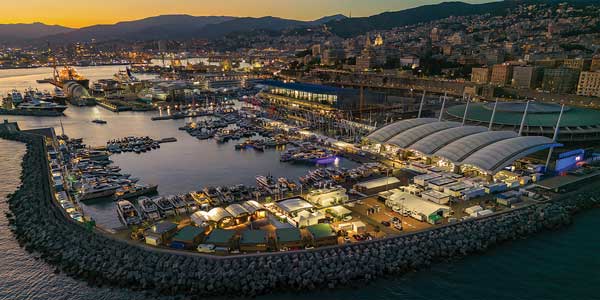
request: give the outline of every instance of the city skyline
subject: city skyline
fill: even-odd
[[[58,0],[51,2],[40,0],[23,0],[18,2],[6,3],[0,13],[1,24],[15,24],[40,22],[46,24],[77,28],[101,24],[112,24],[124,21],[131,21],[159,15],[178,14],[186,14],[198,16],[222,16],[250,17],[274,16],[288,19],[307,20],[312,20],[331,15],[340,14],[356,17],[368,16],[388,11],[396,11],[419,6],[444,2],[443,0],[404,0],[400,1],[388,0],[377,0],[368,2],[357,0],[306,0],[302,1],[296,0],[281,1],[269,0],[234,0],[223,3],[202,3],[192,0],[179,0],[175,1],[159,0],[150,0],[145,2],[143,6],[136,0],[116,0],[94,1],[83,6],[71,0]],[[468,0],[462,2],[475,3],[494,2],[485,0]]]

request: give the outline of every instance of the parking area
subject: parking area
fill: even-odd
[[[378,227],[381,231],[387,235],[397,235],[403,232],[408,232],[420,230],[432,227],[432,225],[425,222],[421,222],[408,216],[403,216],[399,213],[393,211],[387,207],[375,197],[370,197],[353,203],[354,205],[347,207],[353,212],[353,216],[359,217],[360,219],[374,227]],[[395,226],[394,221],[402,224],[402,230],[399,230],[399,226]]]

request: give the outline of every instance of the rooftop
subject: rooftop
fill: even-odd
[[[267,231],[258,229],[260,230],[247,230],[243,231],[240,240],[240,244],[263,244],[267,243],[268,240]]]
[[[329,86],[313,84],[303,83],[288,83],[280,81],[274,80],[264,80],[257,83],[268,86],[286,89],[321,94],[330,94],[335,95],[343,91],[350,91],[350,90],[333,87]]]
[[[192,241],[198,236],[203,234],[205,232],[201,228],[193,226],[187,226],[182,229],[175,235],[173,239],[175,240]]]
[[[329,224],[315,224],[317,225],[312,225],[307,227],[307,229],[315,239],[325,238],[329,237],[336,236],[336,232],[333,229]]]
[[[278,242],[290,242],[301,241],[302,239],[300,229],[296,228],[278,228],[280,229],[276,229],[276,238]]]
[[[177,224],[165,221],[161,221],[153,225],[150,229],[151,232],[155,233],[159,233],[159,234],[167,232],[176,228],[177,228]]]
[[[556,125],[560,111],[560,106],[553,104],[549,104],[535,103],[531,102],[526,119],[525,125],[530,126],[554,127]],[[596,126],[600,125],[600,111],[582,108],[570,107],[566,107],[561,120],[561,127],[575,127]],[[514,126],[520,126],[524,110],[524,104],[520,103],[499,103],[494,119],[494,123],[498,124]],[[467,119],[471,121],[487,123],[491,120],[493,109],[493,105],[481,103],[470,103],[468,111]],[[447,113],[454,117],[461,118],[463,117],[466,105],[457,105],[447,109]]]
[[[224,244],[229,243],[232,239],[236,232],[234,230],[214,229],[209,235],[205,241],[206,244]]]
[[[301,198],[297,197],[293,198],[292,198],[280,201],[276,203],[280,208],[288,213],[292,213],[301,210],[305,210],[313,208],[314,206],[305,200]]]

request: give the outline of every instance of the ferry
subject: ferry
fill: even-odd
[[[173,206],[170,201],[161,196],[156,196],[150,199],[156,204],[160,211],[163,216],[173,216],[176,214]]]
[[[169,201],[174,208],[175,213],[178,215],[182,215],[187,213],[187,210],[186,203],[183,201],[178,197],[173,195],[169,195],[164,198]]]
[[[23,102],[18,105],[17,104],[17,108],[22,110],[39,111],[49,111],[64,112],[67,108],[67,106],[35,99],[34,99],[29,102]]]
[[[142,220],[141,214],[139,212],[128,200],[122,200],[117,203],[117,209],[120,219],[124,224],[128,226],[133,225],[137,225],[141,224]]]
[[[109,197],[114,195],[116,191],[120,186],[118,184],[106,183],[99,183],[101,184],[94,185],[84,184],[81,190],[78,200],[81,201],[85,201],[94,199],[103,198]]]
[[[161,219],[161,215],[159,210],[156,204],[149,198],[147,197],[143,196],[139,198],[138,197],[138,202],[143,213],[148,220],[154,221],[159,220]]]

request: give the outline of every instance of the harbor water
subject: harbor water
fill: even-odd
[[[484,254],[472,256],[459,261],[436,264],[429,269],[395,278],[382,279],[342,289],[302,293],[281,293],[259,297],[263,299],[428,299],[440,297],[444,299],[599,299],[600,237],[597,233],[600,223],[600,211],[596,210],[576,216],[573,226],[554,232],[549,232],[499,246]],[[0,116],[18,123],[24,129],[52,126],[60,133],[61,119],[66,134],[72,137],[82,137],[87,145],[103,145],[110,139],[127,136],[150,136],[155,138],[176,137],[178,142],[163,144],[160,149],[141,154],[129,153],[113,155],[111,159],[124,171],[146,183],[158,184],[161,195],[187,192],[211,185],[254,184],[256,175],[270,173],[275,176],[284,176],[295,179],[309,170],[311,166],[293,165],[279,162],[279,152],[271,149],[262,153],[251,151],[236,151],[232,143],[218,144],[211,140],[200,141],[177,129],[188,120],[151,121],[150,117],[157,113],[124,112],[116,114],[98,107],[82,108],[70,107],[63,118],[42,118],[18,116]],[[5,214],[8,210],[5,196],[19,186],[20,162],[25,150],[24,144],[0,139],[0,241],[0,299],[155,299],[152,295],[120,289],[92,288],[85,283],[61,274],[55,274],[54,269],[19,247],[9,230]],[[118,222],[112,201],[107,201],[86,206],[86,210],[93,214],[99,223],[106,226],[116,226]],[[11,70],[18,73],[11,77],[8,72],[0,73],[0,91],[36,85],[28,79],[29,84],[14,85],[23,70]],[[102,77],[109,78],[120,67],[111,67],[111,71],[92,69],[80,72],[91,78],[89,74],[108,73]],[[96,118],[108,121],[106,125],[91,123]],[[342,161],[341,166],[353,167],[352,162]],[[41,78],[48,77],[47,73],[35,75]]]
[[[108,140],[130,136],[149,136],[157,139],[169,137],[174,137],[179,141],[172,143],[163,143],[159,149],[139,154],[132,152],[111,155],[111,160],[122,169],[122,173],[139,178],[140,182],[159,185],[158,191],[162,195],[185,193],[201,189],[206,186],[232,185],[236,184],[255,185],[257,176],[270,174],[276,177],[285,177],[296,180],[315,166],[279,162],[280,151],[271,148],[261,152],[250,150],[234,150],[235,142],[219,144],[212,139],[206,140],[199,140],[178,129],[191,119],[152,121],[151,116],[157,116],[158,112],[128,112],[114,113],[99,107],[78,107],[70,106],[65,112],[65,116],[60,118],[50,117],[6,116],[10,121],[17,121],[22,129],[53,127],[59,135],[63,127],[66,135],[75,138],[83,138],[85,143],[90,146],[105,146]],[[84,212],[94,218],[99,225],[109,228],[117,228],[122,226],[118,219],[114,202],[108,199],[84,204]],[[342,158],[337,166],[350,168],[358,165]],[[107,124],[92,123],[93,118],[105,120]]]

